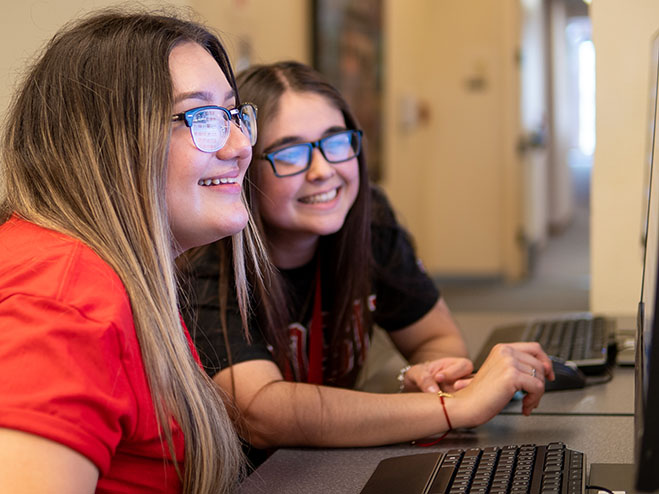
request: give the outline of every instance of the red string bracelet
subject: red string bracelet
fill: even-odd
[[[412,444],[421,447],[426,447],[434,445],[438,443],[445,438],[452,429],[452,425],[449,416],[447,412],[444,397],[452,398],[454,395],[439,390],[437,394],[440,400],[444,414],[445,415],[448,427],[448,430],[438,438],[432,441],[424,443],[419,443],[413,440]]]

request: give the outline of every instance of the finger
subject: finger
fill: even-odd
[[[555,372],[554,374],[553,364],[551,360],[547,357],[549,360],[549,368],[545,367],[546,372],[545,374],[548,380],[553,381],[556,379]]]
[[[548,373],[543,362],[539,359],[528,353],[522,351],[520,352],[516,352],[515,356],[517,357],[519,365],[517,367],[522,373],[527,373],[543,382],[547,379],[551,379],[553,376],[553,366],[551,373]]]
[[[526,394],[522,400],[522,413],[527,416],[531,414],[534,409],[538,407],[541,395],[539,396],[533,396],[530,394]]]
[[[527,392],[522,401],[522,413],[525,415],[529,415],[533,409],[536,409],[544,392],[544,382],[527,374],[521,374],[520,379],[521,389]]]
[[[470,375],[473,371],[473,365],[471,361],[467,359],[457,359],[445,368],[440,369],[434,373],[435,380],[440,383],[447,382],[452,382]]]
[[[420,381],[417,385],[421,391],[426,392],[433,393],[437,393],[440,389],[437,383],[432,375],[428,372],[424,372]]]
[[[549,380],[553,381],[555,377],[553,369],[552,361],[537,342],[520,342],[511,344],[516,348],[525,353],[531,355],[539,361],[541,362],[545,375]]]
[[[522,372],[527,373],[532,377],[541,380],[544,384],[545,378],[544,369],[540,364],[538,367],[531,365],[525,367],[521,369]]]
[[[427,364],[423,364],[418,364],[411,367],[408,371],[405,376],[406,388],[411,389],[416,388],[423,392],[437,393],[440,389],[431,372],[429,372]]]
[[[467,387],[473,381],[473,377],[468,377],[470,378],[460,379],[456,380],[451,386],[453,391],[458,391]]]

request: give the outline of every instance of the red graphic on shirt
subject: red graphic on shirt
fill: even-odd
[[[360,369],[364,364],[370,343],[370,335],[365,329],[362,314],[362,305],[359,300],[354,303],[351,324],[345,330],[345,334],[339,355],[332,356],[340,359],[341,363],[335,375],[330,378],[334,381],[343,378]],[[296,322],[289,325],[290,353],[293,358],[291,365],[292,375],[285,378],[300,382],[306,382],[309,368],[308,353],[308,338],[311,319],[305,324]],[[323,311],[322,318],[322,328],[324,333],[323,362],[323,369],[325,369],[329,351],[328,345],[329,335],[326,334],[328,313]],[[371,312],[375,310],[375,294],[367,298],[368,308]]]
[[[307,327],[299,323],[294,323],[289,326],[289,333],[291,354],[294,358],[291,364],[293,368],[292,370],[295,382],[296,381],[306,380],[308,365],[307,351],[308,331]]]

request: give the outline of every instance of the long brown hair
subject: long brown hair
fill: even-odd
[[[12,214],[68,234],[87,244],[118,273],[130,297],[136,330],[157,417],[170,453],[175,460],[171,427],[172,417],[179,423],[185,438],[185,470],[181,473],[185,493],[231,492],[242,470],[242,454],[219,391],[194,360],[180,322],[175,269],[165,193],[173,95],[168,56],[176,45],[187,40],[199,44],[213,56],[235,90],[235,82],[229,60],[218,38],[201,25],[167,13],[103,10],[67,26],[54,36],[27,75],[8,112],[3,139],[3,173],[6,189],[0,207],[0,221]],[[240,292],[245,292],[244,277],[237,277]],[[235,250],[242,252],[240,237]]]
[[[329,328],[331,332],[330,355],[343,355],[340,350],[346,330],[354,316],[354,302],[360,300],[363,320],[370,326],[370,314],[367,303],[370,288],[371,262],[370,217],[370,196],[368,175],[364,151],[358,156],[360,185],[357,197],[347,216],[343,226],[338,232],[320,238],[319,251],[324,269],[322,273],[323,289],[335,294],[330,312]],[[264,130],[278,114],[280,98],[287,91],[318,94],[342,112],[348,129],[359,129],[358,123],[347,103],[338,90],[319,73],[309,66],[293,61],[286,61],[267,65],[252,66],[236,76],[240,93],[244,100],[254,102],[259,108],[258,123],[259,129]],[[283,279],[275,272],[267,276],[264,285],[255,284],[256,312],[275,351],[275,355],[280,367],[286,366],[290,358],[287,327],[292,318],[287,309],[290,305]],[[254,158],[248,172],[247,196],[257,229],[267,242],[267,238],[261,214],[261,194],[254,184],[267,163]],[[342,364],[340,359],[328,359],[328,367],[325,371],[324,380],[327,384],[339,384],[337,373]],[[255,158],[263,152],[263,142],[257,141],[253,151]]]

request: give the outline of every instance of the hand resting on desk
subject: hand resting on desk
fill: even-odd
[[[447,357],[411,366],[408,371],[404,374],[403,386],[405,391],[420,391],[433,393],[437,393],[440,389],[440,384],[443,391],[450,393],[464,387],[467,383],[464,378],[470,378],[473,371],[473,364],[470,359],[459,357]]]
[[[528,415],[537,407],[544,392],[546,379],[553,381],[555,377],[551,361],[538,344],[533,342],[516,343],[496,345],[471,381],[455,394],[455,398],[465,399],[465,403],[471,399],[480,397],[481,404],[472,409],[473,417],[473,424],[465,424],[465,426],[475,426],[487,422],[501,411],[518,390],[526,393],[522,401],[522,414]],[[461,385],[465,385],[466,380],[462,380]],[[469,416],[469,411],[465,411],[465,416]]]

